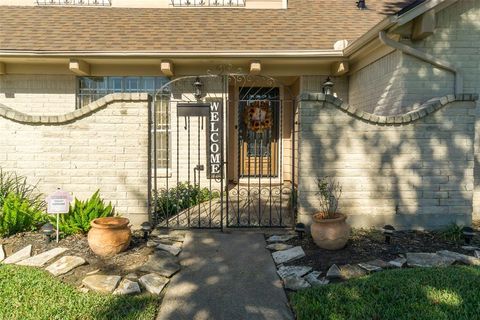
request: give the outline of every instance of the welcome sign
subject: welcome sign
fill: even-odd
[[[212,101],[210,104],[210,110],[207,133],[207,143],[208,141],[207,150],[207,175],[210,179],[217,178],[222,178],[222,166],[223,138],[223,103],[220,101]]]

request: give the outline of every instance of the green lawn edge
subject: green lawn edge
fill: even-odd
[[[453,266],[444,268],[419,268],[387,270],[345,282],[333,284],[302,290],[291,295],[291,303],[298,320],[353,320],[357,319],[394,320],[410,319],[435,320],[449,319],[462,320],[471,320],[480,319],[480,267],[462,266]]]
[[[84,320],[121,319],[150,320],[154,319],[160,302],[160,297],[146,294],[134,296],[117,296],[92,292],[84,293],[78,291],[74,286],[64,283],[42,270],[33,268],[13,265],[0,265],[0,320],[23,320],[36,319],[61,320],[80,319]]]

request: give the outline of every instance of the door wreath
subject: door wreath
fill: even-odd
[[[245,124],[248,129],[254,132],[259,133],[271,128],[272,124],[272,112],[270,106],[270,101],[266,100],[259,101],[255,101],[247,105],[244,110],[243,115],[243,119]]]

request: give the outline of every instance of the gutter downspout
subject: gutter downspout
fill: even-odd
[[[463,77],[458,69],[457,69],[451,64],[445,61],[441,60],[430,54],[426,53],[402,43],[395,41],[391,39],[387,36],[385,31],[379,31],[379,40],[384,44],[390,47],[400,51],[404,53],[415,57],[421,60],[431,64],[437,67],[454,73],[455,77],[455,94],[459,94],[463,93]]]

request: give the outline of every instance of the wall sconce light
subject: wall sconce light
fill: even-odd
[[[326,80],[323,84],[323,93],[327,95],[332,95],[333,89],[334,84],[331,79],[329,75]]]
[[[143,237],[146,242],[148,239],[149,234],[152,230],[152,226],[150,222],[143,222],[141,225],[141,229],[143,232]]]
[[[199,100],[201,99],[203,95],[202,93],[203,83],[201,81],[200,77],[197,77],[193,85],[195,89],[195,91],[194,95],[197,100]]]
[[[385,225],[382,229],[383,233],[385,236],[385,242],[386,244],[390,244],[391,242],[391,238],[393,235],[395,231],[395,228],[393,226],[389,225]]]

